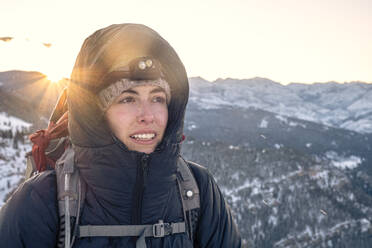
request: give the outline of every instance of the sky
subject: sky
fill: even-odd
[[[13,37],[12,41],[0,38],[0,72],[14,69],[39,71],[45,74],[53,80],[69,77],[77,55],[84,40],[95,31],[115,23],[142,23],[154,29],[174,47],[184,64],[189,77],[199,76],[211,81],[221,78],[229,78],[246,79],[256,77],[264,77],[283,84],[294,82],[307,83],[335,81],[339,82],[362,81],[372,83],[372,1],[368,0],[205,0],[156,0],[131,0],[80,1],[70,0],[59,1],[53,0],[0,0],[0,37]]]

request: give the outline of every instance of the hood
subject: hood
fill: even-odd
[[[99,101],[97,95],[105,76],[117,68],[125,66],[132,60],[138,57],[143,57],[147,56],[155,58],[161,64],[165,80],[169,83],[172,97],[168,107],[168,124],[161,145],[167,146],[179,144],[182,140],[184,116],[189,93],[189,89],[187,75],[184,67],[180,59],[173,48],[157,32],[146,26],[138,24],[115,24],[97,31],[87,38],[84,42],[79,53],[74,66],[67,92],[67,98],[69,114],[69,124],[68,128],[71,141],[74,145],[82,147],[101,147],[116,143],[106,122],[102,111],[99,106]]]

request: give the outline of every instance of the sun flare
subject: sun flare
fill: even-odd
[[[66,76],[61,73],[60,73],[57,71],[53,72],[51,72],[45,73],[47,77],[48,81],[49,79],[51,83],[57,83],[61,80],[66,77]]]

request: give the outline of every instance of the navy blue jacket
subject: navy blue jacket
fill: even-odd
[[[56,179],[54,171],[47,171],[33,177],[22,184],[0,211],[0,233],[1,247],[18,248],[24,247],[31,248],[47,248],[56,247],[59,224],[56,194]],[[200,217],[196,233],[195,246],[192,245],[186,233],[169,236],[162,238],[145,238],[148,247],[241,247],[241,240],[231,215],[229,208],[226,204],[217,185],[205,168],[190,164],[200,189],[201,202]],[[105,200],[96,200],[89,188],[81,220],[81,224],[131,224],[129,216],[128,222],[117,219],[121,210],[114,205],[109,207],[113,209],[105,209]],[[178,198],[177,193],[170,190],[166,197],[152,197],[146,204],[150,210],[152,205],[156,205],[152,212],[145,215],[142,222],[146,224],[155,223],[161,218],[168,222],[182,221],[182,212],[179,200],[173,201],[163,198]],[[73,247],[135,247],[135,241],[127,237],[122,238],[79,238]],[[162,206],[158,205],[160,200]]]

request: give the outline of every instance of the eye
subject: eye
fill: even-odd
[[[120,103],[131,103],[135,101],[135,99],[133,97],[129,96],[125,97],[124,97],[117,102]]]
[[[166,101],[165,97],[161,96],[155,96],[154,98],[153,96],[152,102],[156,103],[160,103],[164,104]]]

